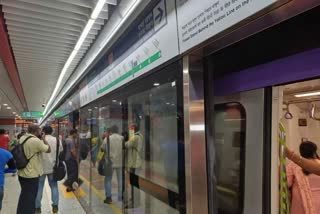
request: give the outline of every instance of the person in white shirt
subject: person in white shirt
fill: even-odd
[[[112,167],[114,172],[115,171],[117,176],[118,188],[118,201],[122,201],[122,155],[123,141],[124,137],[119,134],[118,133],[118,127],[115,125],[110,128],[110,135],[104,139],[104,141],[101,147],[101,150],[105,152],[105,161],[108,161],[108,149],[107,140],[109,137],[110,149],[110,158],[112,162]],[[111,186],[112,180],[112,175],[110,176],[106,176],[105,179],[105,190],[106,198],[103,203],[111,204],[112,202],[112,184]]]
[[[45,126],[42,131],[43,132],[45,133],[45,138],[48,143],[49,144],[51,149],[51,153],[42,153],[41,160],[43,168],[43,174],[39,179],[39,184],[38,191],[36,199],[36,213],[41,213],[41,203],[44,185],[46,177],[48,178],[48,182],[51,190],[52,205],[52,209],[53,213],[57,213],[58,211],[59,196],[57,180],[56,182],[53,178],[53,168],[56,162],[56,159],[57,143],[59,143],[59,153],[63,151],[63,147],[61,141],[55,137],[53,135],[52,137],[53,129],[49,126]]]

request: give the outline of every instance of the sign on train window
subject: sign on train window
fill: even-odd
[[[225,104],[221,104],[215,105],[215,146],[216,150],[215,155],[216,159],[215,170],[216,179],[217,201],[218,213],[225,214],[231,214],[242,213],[244,198],[244,177],[245,155],[246,122],[246,114],[243,106],[239,103],[227,103]]]

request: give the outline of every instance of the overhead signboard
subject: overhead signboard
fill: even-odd
[[[160,0],[153,8],[143,12],[143,16],[139,18],[135,25],[131,27],[127,36],[121,39],[123,46],[134,40],[133,44],[130,43],[130,47],[113,61],[117,53],[116,49],[112,57],[104,58],[111,63],[86,86],[80,91],[80,100],[81,106],[83,106],[132,80],[149,71],[179,54],[176,16],[175,9],[175,2],[171,0]]]
[[[33,111],[31,112],[22,112],[21,117],[24,118],[39,118],[43,117],[43,112]]]
[[[243,20],[276,2],[278,0],[200,0],[176,0],[177,4],[177,11],[180,52],[182,53],[191,48],[197,45]]]
[[[28,124],[37,123],[37,120],[29,120],[31,119],[27,120],[20,120],[22,119],[18,120],[19,119],[15,120],[15,123],[18,124]]]

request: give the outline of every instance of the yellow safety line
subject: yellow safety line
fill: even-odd
[[[62,191],[64,198],[72,198],[78,200],[77,196],[78,197],[82,197],[86,195],[87,194],[80,186],[76,192],[73,191],[69,192],[66,191],[67,188],[62,184],[59,185],[61,191]]]
[[[91,184],[87,179],[80,175],[80,179],[82,179],[87,186],[92,189],[95,194],[103,201],[105,199],[105,195],[100,191],[98,190],[92,185]],[[122,210],[114,204],[112,203],[113,204],[108,204],[113,211],[117,214],[122,214]]]

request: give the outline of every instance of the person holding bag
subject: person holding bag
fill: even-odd
[[[43,175],[39,177],[39,184],[38,191],[35,204],[36,204],[36,213],[41,213],[41,203],[45,179],[48,178],[48,182],[51,190],[52,205],[52,209],[53,213],[57,213],[58,211],[59,196],[57,180],[55,179],[56,177],[55,170],[59,164],[59,162],[57,162],[57,154],[63,151],[63,148],[61,142],[56,137],[52,136],[53,130],[50,126],[45,126],[42,131],[45,133],[45,138],[48,143],[49,144],[51,149],[51,153],[42,153],[41,160],[41,161],[43,165]]]
[[[110,132],[109,136],[105,138],[101,148],[102,151],[105,152],[104,159],[104,166],[105,186],[105,190],[106,198],[103,203],[111,204],[112,202],[112,179],[114,170],[116,172],[118,187],[118,201],[122,201],[122,148],[123,136],[121,136],[118,132],[118,127],[115,125],[110,128]],[[100,167],[102,163],[103,165],[103,160],[99,162]]]

